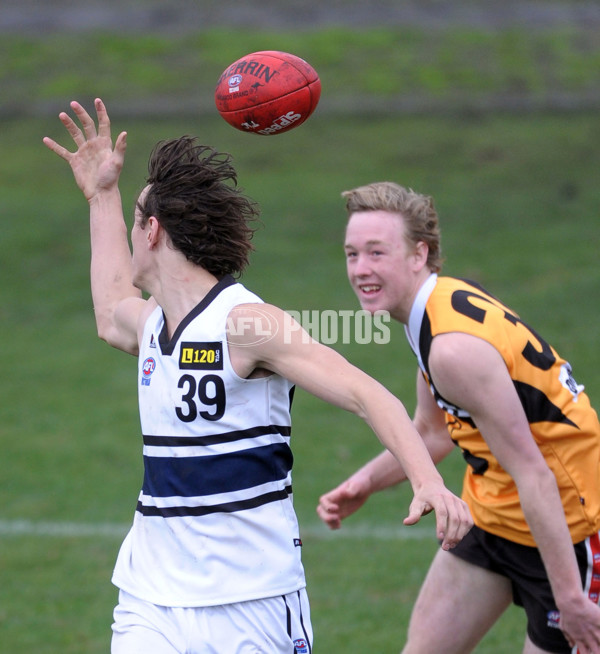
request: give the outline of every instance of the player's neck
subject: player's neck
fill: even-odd
[[[163,269],[157,279],[152,294],[164,312],[170,337],[181,322],[204,298],[219,281],[216,277],[201,267],[186,261],[185,264]]]

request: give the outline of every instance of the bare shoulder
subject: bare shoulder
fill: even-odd
[[[275,305],[263,303],[238,305],[229,313],[227,327],[227,336],[232,364],[239,375],[246,377],[254,370],[259,369],[269,371],[291,379],[296,377],[298,370],[313,365],[317,361],[322,365],[333,365],[331,360],[335,356],[342,358],[332,350],[314,340],[308,333],[291,315]],[[299,379],[294,380],[300,384]]]
[[[243,347],[251,345],[258,345],[266,341],[272,340],[282,329],[283,317],[283,311],[272,305],[263,303],[247,303],[234,306],[228,315],[226,328],[229,345]]]
[[[230,311],[227,321],[227,334],[229,345],[244,347],[249,345],[262,346],[269,344],[269,348],[281,344],[288,344],[293,340],[295,334],[305,332],[300,325],[291,315],[275,305],[264,303],[247,303],[237,305]]]
[[[138,319],[138,328],[142,330],[146,322],[154,310],[157,308],[158,304],[154,297],[151,297],[147,300],[140,299]]]
[[[477,406],[486,406],[490,397],[503,390],[513,387],[506,364],[499,351],[490,343],[478,337],[462,333],[449,333],[434,337],[429,358],[429,368],[433,382],[439,392],[449,401],[473,413]]]
[[[247,303],[234,306],[227,317],[226,330],[231,362],[234,369],[239,376],[245,378],[252,376],[268,374],[267,370],[263,370],[265,366],[264,361],[264,352],[274,345],[274,341],[285,329],[283,311],[273,305],[262,303]]]
[[[482,363],[498,362],[501,358],[500,353],[492,344],[485,340],[473,335],[457,332],[451,332],[438,335],[432,341],[429,360],[431,367],[436,369],[441,368],[465,367],[471,365],[481,367]]]

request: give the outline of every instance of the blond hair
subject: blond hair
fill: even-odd
[[[379,210],[399,214],[403,220],[405,228],[405,237],[408,243],[414,247],[419,242],[424,242],[428,247],[427,265],[432,272],[440,272],[442,266],[441,245],[441,236],[438,218],[434,205],[433,198],[423,195],[392,182],[377,182],[345,191],[341,194],[346,200],[346,208],[349,216],[354,213]]]

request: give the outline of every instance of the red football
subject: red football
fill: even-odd
[[[277,51],[261,51],[246,55],[228,66],[219,78],[215,92],[215,101],[218,112],[231,125],[239,130],[264,135],[280,134],[302,124],[314,111],[320,98],[321,84],[318,74],[306,61],[289,53]]]

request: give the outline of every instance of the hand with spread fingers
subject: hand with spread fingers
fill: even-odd
[[[92,200],[99,191],[116,188],[123,165],[126,147],[126,132],[120,132],[113,149],[110,121],[104,103],[96,98],[97,128],[94,120],[79,102],[73,101],[70,106],[80,123],[81,127],[65,112],[59,113],[59,118],[68,131],[77,147],[76,151],[72,152],[49,137],[42,139],[45,145],[68,163],[71,167],[77,184],[88,201]]]

